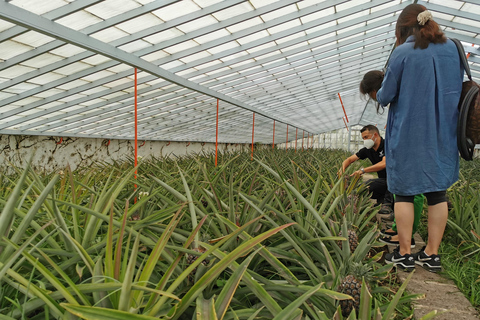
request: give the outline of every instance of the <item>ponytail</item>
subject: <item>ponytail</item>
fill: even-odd
[[[430,43],[445,43],[447,39],[444,34],[440,29],[437,23],[433,19],[431,13],[423,5],[415,4],[411,4],[406,7],[399,16],[396,26],[397,45],[403,44],[410,35],[414,35],[415,39],[414,48],[418,48],[423,49],[427,48]]]

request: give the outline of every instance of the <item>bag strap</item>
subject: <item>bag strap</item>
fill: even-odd
[[[454,38],[450,38],[455,44],[460,57],[461,62],[464,68],[466,73],[469,80],[472,81],[471,70],[470,72],[469,64],[468,64],[464,48],[460,41],[459,40]]]

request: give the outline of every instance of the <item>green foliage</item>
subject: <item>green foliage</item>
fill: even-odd
[[[364,281],[370,282],[372,291],[362,291],[362,317],[385,312],[385,319],[394,316],[396,305],[410,301],[401,295],[383,291],[375,284],[388,274],[390,267],[378,264],[380,256],[374,250],[378,233],[373,218],[376,212],[361,181],[337,176],[337,171],[346,155],[342,151],[310,150],[301,152],[268,149],[256,152],[255,161],[250,161],[250,153],[220,154],[218,168],[212,155],[194,156],[177,159],[150,159],[133,168],[132,163],[96,164],[95,168],[83,168],[73,172],[67,168],[61,174],[41,176],[27,168],[12,176],[3,176],[0,222],[0,313],[10,318],[95,319],[294,319],[331,319],[336,313],[339,300],[352,298],[337,291],[340,279],[352,271],[352,266],[362,266]],[[352,253],[345,237],[338,236],[353,227],[359,234],[358,245]],[[396,302],[387,304],[385,296]]]

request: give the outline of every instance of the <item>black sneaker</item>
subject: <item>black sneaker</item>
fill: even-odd
[[[409,254],[401,255],[399,252],[399,248],[397,247],[398,248],[394,249],[392,253],[390,253],[386,254],[385,258],[385,262],[388,264],[392,264],[406,272],[410,272],[414,270],[415,268],[415,260],[413,256],[414,255]]]
[[[386,237],[390,237],[394,236],[398,234],[397,232],[392,230],[393,231],[387,231],[391,229],[382,229],[380,232],[380,234]]]
[[[379,241],[388,245],[398,246],[399,245],[399,241],[393,240],[392,241],[391,237],[381,237],[380,236]],[[416,244],[415,245],[415,241],[413,237],[411,240],[411,248],[415,248]]]
[[[439,255],[427,255],[424,250],[425,250],[426,246],[425,246],[417,253],[413,254],[415,261],[415,263],[421,266],[427,270],[434,273],[438,272],[442,270],[441,263],[441,259]]]
[[[393,208],[392,210],[391,204],[382,204],[380,209],[378,213],[378,214],[385,215],[389,215],[393,213]]]

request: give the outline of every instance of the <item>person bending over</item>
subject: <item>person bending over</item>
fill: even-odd
[[[342,173],[353,163],[360,159],[369,159],[372,164],[371,166],[357,170],[351,175],[362,175],[365,173],[377,173],[378,178],[368,180],[366,184],[369,190],[372,194],[372,198],[377,200],[377,203],[382,204],[379,214],[392,214],[393,196],[388,190],[387,185],[387,178],[384,148],[384,140],[380,135],[378,128],[372,125],[367,125],[360,130],[364,144],[364,148],[360,149],[357,153],[344,160],[342,164],[341,173]]]

